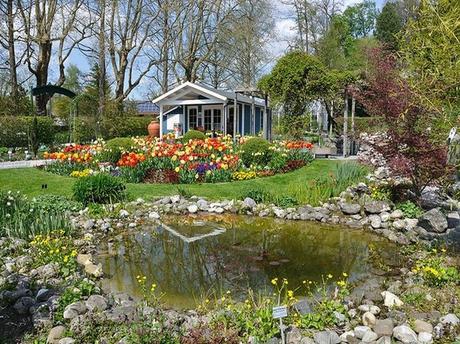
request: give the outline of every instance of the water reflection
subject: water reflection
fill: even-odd
[[[190,307],[194,305],[194,301],[213,292],[232,291],[234,295],[242,295],[249,288],[258,291],[270,292],[270,280],[275,277],[288,279],[292,288],[302,285],[303,280],[320,281],[322,275],[331,274],[338,277],[345,271],[353,281],[368,276],[370,267],[367,261],[368,255],[368,244],[374,242],[381,252],[391,258],[394,251],[393,246],[377,237],[361,231],[342,229],[310,222],[298,222],[235,216],[227,216],[200,220],[211,221],[209,224],[195,223],[196,219],[189,217],[170,218],[164,222],[178,232],[180,237],[161,227],[151,225],[135,233],[124,233],[101,252],[101,259],[105,273],[110,276],[106,282],[112,290],[125,291],[133,295],[141,296],[136,280],[136,275],[146,275],[148,283],[156,282],[160,291],[166,293],[164,301],[171,306]],[[226,228],[221,234],[210,236],[188,243],[184,238],[190,238],[212,232],[217,228]]]

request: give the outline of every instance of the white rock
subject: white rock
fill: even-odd
[[[364,335],[362,339],[362,342],[365,343],[370,343],[376,341],[378,339],[378,335],[375,332],[371,331],[367,331]]]
[[[417,343],[418,338],[416,334],[411,328],[406,325],[400,325],[402,326],[398,326],[393,329],[393,337],[405,344],[412,344]]]
[[[404,216],[403,212],[399,209],[397,209],[393,211],[390,215],[391,218],[394,219],[399,219],[403,217]]]
[[[362,317],[362,321],[365,326],[369,326],[371,327],[376,324],[376,319],[375,315],[370,312],[365,312]]]
[[[195,204],[193,204],[189,206],[188,207],[187,209],[189,213],[196,213],[198,210],[198,206]]]
[[[216,209],[215,207],[215,212],[219,214],[222,214],[224,211],[225,210],[221,207],[217,207]]]
[[[395,221],[394,221],[392,225],[395,229],[400,231],[406,228],[406,221],[403,219],[399,219]]]
[[[374,215],[369,215],[369,217],[370,223],[372,228],[377,229],[381,227],[382,221],[379,215],[373,214]]]
[[[389,308],[397,307],[401,307],[404,303],[394,294],[388,291],[383,291],[381,294],[384,299],[384,305]]]
[[[179,196],[181,195],[173,195],[175,196],[171,196],[170,199],[171,203],[179,203],[181,197]]]
[[[129,212],[127,210],[121,209],[119,212],[119,217],[124,218],[124,217],[128,217],[129,216]]]
[[[354,328],[354,333],[356,338],[361,339],[363,338],[366,332],[371,331],[371,329],[367,326],[358,326]]]
[[[413,219],[407,218],[406,220],[405,218],[406,226],[406,230],[408,231],[412,230],[416,227],[418,223],[418,219]]]
[[[433,337],[431,333],[425,332],[420,332],[418,336],[418,343],[421,344],[432,344],[433,342]]]
[[[390,214],[387,212],[382,212],[380,215],[380,217],[383,222],[387,222],[390,218]]]
[[[160,219],[160,215],[157,212],[153,211],[151,212],[150,212],[148,216],[149,216],[150,219]]]
[[[345,332],[341,335],[340,336],[341,341],[347,343],[348,343],[350,337],[351,338],[355,338],[355,333],[352,331],[347,331]]]
[[[447,325],[456,326],[460,324],[460,320],[456,315],[451,313],[446,315],[447,316],[441,317],[440,321],[443,325]]]

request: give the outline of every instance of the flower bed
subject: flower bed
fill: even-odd
[[[312,161],[313,157],[311,153],[312,144],[304,141],[281,141],[270,144],[268,152],[252,152],[248,164],[247,153],[244,164],[241,158],[246,142],[251,139],[241,139],[238,143],[234,143],[230,137],[208,138],[204,140],[197,139],[186,142],[171,139],[162,141],[152,139],[148,138],[134,138],[134,146],[127,152],[120,146],[121,156],[116,165],[104,160],[109,150],[103,142],[97,142],[93,145],[73,145],[67,146],[61,151],[50,153],[45,153],[45,158],[57,160],[47,170],[62,175],[77,177],[82,177],[101,172],[108,172],[114,175],[119,176],[129,182],[164,183],[179,183],[183,184],[225,182],[236,180],[244,180],[288,172],[299,168]],[[268,162],[262,166],[259,162],[261,154],[265,154]]]

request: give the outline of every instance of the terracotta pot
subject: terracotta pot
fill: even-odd
[[[159,137],[160,135],[160,125],[158,121],[154,120],[152,120],[148,126],[148,130],[149,136],[155,137]]]

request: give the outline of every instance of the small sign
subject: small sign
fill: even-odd
[[[452,128],[451,128],[448,138],[449,141],[453,139],[455,137],[456,133],[456,128],[454,127]]]
[[[276,319],[280,319],[286,317],[287,317],[288,313],[287,308],[287,306],[280,306],[276,307],[273,307],[273,318]]]

